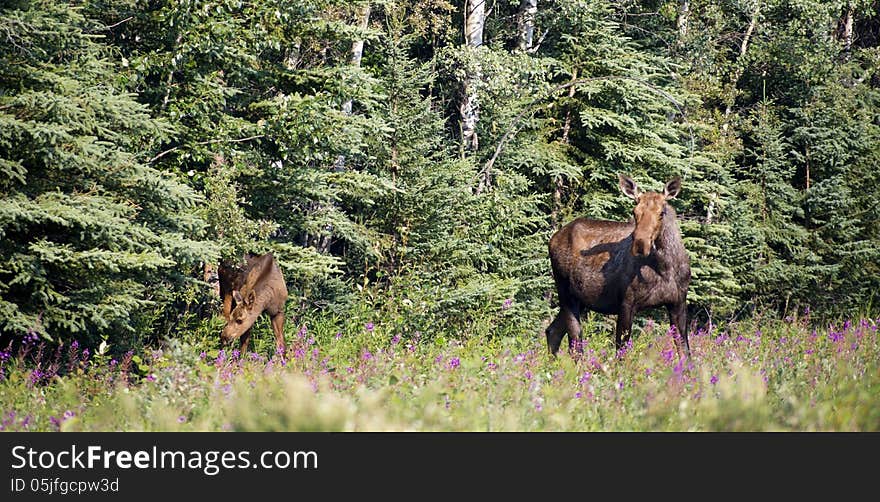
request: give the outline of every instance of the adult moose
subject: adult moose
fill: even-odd
[[[276,342],[276,351],[286,354],[286,345],[284,340],[283,329],[285,318],[284,309],[288,293],[281,271],[272,254],[257,255],[246,254],[244,265],[239,267],[221,265],[218,269],[220,292],[223,303],[223,314],[226,320],[226,324],[221,334],[221,341],[225,344],[240,338],[240,349],[243,353],[247,348],[250,340],[252,326],[260,315],[265,312],[269,315]]]
[[[686,297],[691,275],[688,258],[676,221],[676,211],[666,202],[676,197],[682,187],[678,176],[666,184],[663,193],[642,192],[631,178],[620,174],[619,182],[622,192],[635,201],[634,220],[626,223],[578,218],[564,226],[551,237],[549,247],[552,270],[559,298],[560,312],[546,330],[547,345],[552,354],[557,354],[563,336],[568,333],[570,350],[582,351],[580,317],[584,309],[617,316],[615,340],[618,350],[631,336],[633,315],[643,309],[660,306],[666,306],[672,324],[680,335],[674,339],[680,355],[683,341],[685,355],[690,356],[686,327],[687,308]]]

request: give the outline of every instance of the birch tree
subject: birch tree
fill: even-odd
[[[464,50],[467,55],[468,63],[463,85],[462,99],[460,107],[462,143],[465,151],[476,151],[479,146],[477,131],[477,124],[479,120],[478,84],[482,76],[477,54],[477,50],[482,46],[486,14],[485,0],[466,0],[466,9],[464,19]]]

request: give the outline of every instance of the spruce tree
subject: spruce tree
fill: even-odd
[[[0,10],[0,25],[5,27],[8,42],[0,47],[0,165],[5,175],[0,183],[0,332],[15,338],[31,332],[53,341],[79,340],[90,344],[105,336],[115,342],[130,334],[129,342],[146,334],[135,329],[148,327],[154,309],[167,302],[189,271],[187,267],[216,254],[215,248],[200,238],[205,223],[193,214],[200,197],[175,177],[150,167],[143,154],[173,135],[174,129],[166,122],[151,118],[147,109],[126,92],[119,76],[119,63],[98,34],[103,26],[84,17],[82,9],[60,1],[18,1]]]

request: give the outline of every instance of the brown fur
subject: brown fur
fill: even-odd
[[[677,178],[669,182],[664,193],[641,193],[631,179],[621,175],[621,189],[638,202],[634,210],[635,220],[627,223],[579,218],[566,225],[553,235],[549,243],[549,252],[561,310],[546,331],[549,351],[556,355],[563,336],[568,332],[570,349],[582,350],[579,343],[581,339],[580,316],[584,309],[618,316],[615,339],[618,349],[630,338],[633,315],[643,309],[659,306],[667,307],[671,320],[684,344],[685,353],[689,355],[686,327],[686,297],[691,275],[688,255],[683,245],[677,224],[675,211],[666,201],[678,193],[681,184]],[[681,354],[681,342],[676,338],[676,345]]]
[[[223,300],[223,315],[227,322],[220,337],[223,343],[229,343],[237,338],[241,339],[240,349],[243,353],[247,349],[251,334],[251,328],[258,317],[265,311],[270,317],[276,341],[276,350],[287,352],[283,334],[283,327],[285,318],[284,309],[288,293],[281,271],[272,254],[258,255],[247,254],[245,258],[245,265],[238,267],[221,265],[218,271],[220,286],[220,293]]]

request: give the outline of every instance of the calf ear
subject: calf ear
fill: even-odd
[[[664,189],[664,195],[667,200],[675,198],[679,193],[681,189],[681,181],[680,177],[675,177],[667,183]]]
[[[627,176],[619,173],[619,185],[623,193],[627,196],[637,201],[641,193],[641,192],[634,180]]]
[[[238,290],[233,290],[232,295],[233,295],[233,299],[239,304],[244,303],[242,296]]]
[[[255,303],[256,297],[255,292],[256,291],[252,290],[248,293],[246,304],[248,305],[252,305]]]

